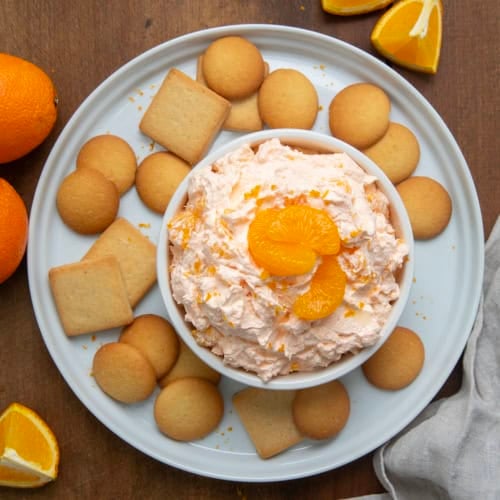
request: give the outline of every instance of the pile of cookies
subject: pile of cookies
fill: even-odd
[[[75,233],[98,236],[79,261],[54,267],[49,270],[49,283],[63,329],[69,337],[123,327],[119,340],[102,345],[95,354],[93,361],[93,376],[104,393],[122,403],[131,404],[150,398],[159,385],[160,389],[155,401],[154,416],[160,431],[173,439],[182,440],[200,439],[217,427],[223,415],[224,403],[217,386],[221,376],[196,357],[179,338],[169,323],[162,317],[152,314],[134,317],[134,309],[156,282],[156,246],[137,228],[123,217],[117,217],[121,196],[135,184],[139,197],[154,212],[163,213],[171,196],[190,168],[186,162],[169,152],[157,152],[146,157],[138,167],[134,151],[123,138],[110,134],[93,137],[82,146],[76,159],[76,168],[60,183],[55,204],[63,222]]]
[[[217,387],[221,376],[196,357],[178,337],[171,325],[163,317],[152,314],[145,314],[135,318],[131,324],[122,329],[119,339],[115,342],[106,343],[97,350],[93,362],[93,375],[99,387],[109,396],[120,402],[129,404],[143,401],[153,395],[158,385],[162,388],[156,396],[154,408],[154,417],[160,431],[171,438],[182,441],[188,441],[200,439],[215,429],[222,418],[224,410],[223,399]]]
[[[162,214],[176,189],[193,165],[201,160],[221,130],[252,133],[265,127],[313,129],[320,108],[317,91],[307,76],[292,68],[270,69],[257,46],[242,37],[230,36],[213,41],[199,57],[194,79],[174,67],[170,69],[139,123],[139,130],[165,149],[146,156],[138,166],[134,150],[120,137],[110,134],[93,137],[83,145],[76,159],[76,168],[62,181],[57,194],[56,205],[61,218],[68,227],[80,234],[98,236],[80,260],[49,269],[49,282],[63,329],[69,337],[121,327],[122,331],[117,341],[102,345],[94,355],[93,376],[104,393],[122,403],[131,404],[150,398],[159,387],[154,406],[154,417],[161,432],[175,440],[198,440],[215,429],[223,416],[224,402],[217,385],[221,376],[198,359],[180,339],[165,318],[152,314],[134,317],[134,309],[156,281],[156,246],[118,212],[122,195],[134,186],[140,199],[155,213]],[[378,165],[396,186],[408,211],[415,239],[434,238],[444,230],[451,217],[451,200],[444,186],[431,178],[413,175],[420,160],[420,145],[412,130],[390,119],[391,103],[387,94],[377,85],[362,82],[348,86],[336,94],[329,106],[329,125],[332,135],[360,149]],[[233,405],[261,458],[272,457],[304,439],[329,439],[337,435],[348,422],[350,407],[349,393],[339,380],[318,387],[296,391],[275,391],[247,388],[233,395]],[[383,347],[361,367],[366,379],[377,388],[397,391],[410,384],[421,371],[425,356],[423,345],[417,333],[398,326]]]
[[[349,396],[343,384],[339,381],[333,381],[316,387],[294,391],[285,390],[276,391],[254,388],[247,388],[233,395],[233,404],[259,456],[264,459],[271,458],[307,438],[318,440],[333,438],[343,429],[347,422],[350,411],[350,401]]]
[[[390,120],[391,103],[387,94],[379,87],[370,83],[356,83],[343,88],[332,100],[329,107],[329,125],[332,135],[359,149],[377,164],[396,187],[407,210],[415,239],[423,240],[430,239],[440,234],[446,227],[451,217],[452,209],[451,199],[447,191],[438,181],[426,176],[413,176],[420,159],[420,148],[418,140],[412,131],[404,125]]]
[[[267,460],[306,439],[319,440],[331,439],[339,434],[348,422],[351,406],[348,392],[340,379],[314,387],[293,391],[275,391],[253,388],[244,389],[233,396],[233,405],[260,457]],[[368,382],[378,389],[390,391],[400,390],[412,383],[422,370],[425,357],[424,345],[416,333],[408,328],[397,327],[379,350],[362,365],[362,371]]]
[[[220,131],[252,132],[266,127],[311,129],[315,124],[319,109],[318,93],[307,76],[295,69],[281,68],[270,71],[259,49],[250,41],[238,36],[228,36],[213,41],[199,57],[195,80],[174,67],[169,71],[139,124],[140,131],[193,166],[202,158]],[[408,212],[416,239],[431,239],[445,230],[451,216],[452,207],[450,195],[439,182],[426,176],[411,177],[420,161],[419,141],[408,127],[390,120],[391,102],[385,91],[373,83],[361,82],[347,86],[335,95],[329,106],[329,125],[331,134],[361,150],[377,164],[397,187]]]
[[[229,36],[213,41],[198,59],[196,80],[175,68],[170,69],[147,109],[139,125],[140,130],[159,144],[192,165],[202,158],[220,131],[253,132],[268,126],[274,128],[312,128],[319,110],[318,97],[315,87],[305,75],[294,69],[277,69],[269,74],[269,67],[258,48],[251,42],[241,37]]]
[[[170,152],[156,152],[145,157],[138,167],[135,152],[125,140],[113,134],[106,134],[93,137],[83,144],[75,160],[76,168],[63,179],[57,191],[56,206],[62,220],[74,233],[98,236],[79,261],[61,265],[49,270],[49,281],[58,313],[65,333],[69,336],[91,333],[127,325],[133,321],[133,310],[156,282],[156,246],[137,228],[124,217],[118,217],[121,197],[135,185],[137,193],[146,206],[155,213],[162,214],[177,187],[191,169],[186,162]]]
[[[133,319],[133,309],[156,282],[156,246],[138,229],[124,218],[116,218],[98,237],[79,261],[54,267],[49,270],[49,281],[56,307],[65,333],[69,336],[91,333],[122,326],[131,323]]]

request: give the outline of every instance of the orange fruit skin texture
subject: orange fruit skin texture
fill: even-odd
[[[19,265],[24,255],[26,249],[28,234],[28,216],[25,204],[22,199],[12,186],[4,179],[0,178],[0,284],[7,280],[14,272]]]
[[[346,16],[366,13],[381,9],[392,3],[395,0],[321,0],[321,4],[324,11],[333,14]]]
[[[0,53],[0,164],[11,162],[24,156],[30,152],[45,140],[54,126],[57,116],[57,100],[55,88],[51,80],[43,70],[30,62],[12,55]]]

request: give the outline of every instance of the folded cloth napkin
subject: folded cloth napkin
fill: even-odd
[[[436,499],[469,500],[474,499],[489,500],[500,500],[500,220],[499,216],[486,244],[485,271],[482,296],[477,316],[463,357],[463,381],[459,392],[451,397],[438,400],[427,407],[407,428],[377,451],[374,457],[375,472],[388,493],[364,496],[356,499],[383,500],[391,498],[398,500],[418,500]]]

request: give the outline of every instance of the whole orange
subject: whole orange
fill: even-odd
[[[57,100],[55,87],[47,74],[37,66],[30,62],[12,55],[0,53],[0,164],[15,160],[27,154],[44,141],[54,126],[57,115]]]
[[[28,216],[25,204],[22,199],[13,187],[4,179],[0,178],[0,285],[12,275],[19,265],[24,255],[26,249],[28,234]]]

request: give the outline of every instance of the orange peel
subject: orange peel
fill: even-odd
[[[366,13],[381,9],[391,4],[395,0],[322,0],[321,3],[323,10],[332,14],[344,16],[357,15]]]

